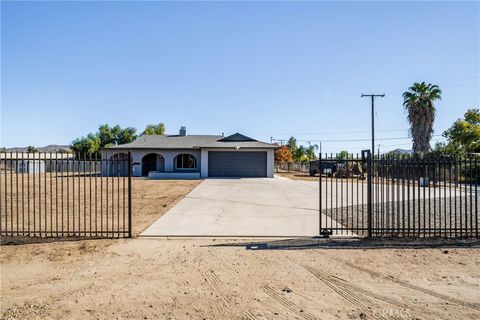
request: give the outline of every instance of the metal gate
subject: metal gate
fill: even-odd
[[[130,153],[108,155],[104,158],[83,154],[58,153],[24,153],[20,152],[10,153],[2,152],[0,157],[0,228],[2,237],[44,237],[116,238],[132,236],[131,187],[132,165]]]
[[[381,155],[372,160],[370,151],[366,150],[360,155],[329,155],[321,156],[319,162],[319,193],[320,234],[327,235],[382,237],[386,236],[407,237],[479,237],[478,206],[479,206],[478,187],[480,181],[478,157],[471,155],[460,157],[434,157],[411,155]]]

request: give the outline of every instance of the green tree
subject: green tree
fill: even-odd
[[[73,141],[71,147],[74,152],[78,154],[84,154],[88,156],[90,156],[96,154],[101,146],[101,141],[100,137],[96,134],[91,133],[86,136],[87,137],[82,137],[77,139]]]
[[[293,152],[294,160],[297,162],[307,161],[307,157],[306,153],[307,149],[302,145],[301,145],[297,147],[296,148]]]
[[[313,145],[309,145],[306,149],[305,153],[308,160],[309,161],[313,161],[317,159],[316,151],[318,150],[318,145],[314,144]]]
[[[128,143],[133,141],[137,138],[136,129],[132,127],[129,127],[122,129],[119,133],[117,138],[119,142],[119,144],[123,144]]]
[[[142,134],[145,135],[161,135],[165,134],[165,130],[166,130],[164,123],[160,122],[162,123],[157,124],[153,124],[147,125],[145,129]]]
[[[343,150],[338,153],[337,152],[336,159],[339,160],[345,160],[349,158],[350,156],[350,154],[347,150]]]
[[[111,127],[107,124],[99,126],[98,132],[96,133],[100,140],[100,147],[109,146],[119,144],[123,144],[131,142],[137,138],[136,129],[131,127],[122,128],[118,125]]]
[[[294,138],[293,136],[289,138],[287,142],[287,146],[292,152],[293,154],[297,148],[297,142],[296,138]]]
[[[447,143],[444,147],[445,153],[480,153],[480,109],[470,109],[464,114],[464,118],[456,120],[452,126],[442,134],[447,139]]]
[[[114,139],[114,135],[113,130],[108,124],[104,124],[99,126],[98,131],[96,134],[100,140],[100,145],[102,146],[106,146],[113,143]]]
[[[111,127],[107,124],[103,124],[105,125],[100,125],[98,131],[95,133],[91,133],[84,137],[78,138],[72,142],[71,147],[72,150],[77,153],[84,153],[88,155],[92,155],[98,152],[100,148],[119,144],[123,144],[128,143],[134,141],[137,137],[136,133],[136,129],[132,127],[122,128],[118,125]]]
[[[414,152],[426,152],[430,150],[430,141],[432,137],[433,129],[433,125],[435,118],[435,110],[434,101],[441,99],[441,91],[437,85],[427,84],[424,82],[419,83],[415,82],[407,91],[403,93],[404,105],[408,113],[408,120],[410,124],[413,143],[413,148]]]
[[[32,146],[28,146],[27,149],[27,153],[34,153],[38,152],[38,149],[36,147]]]

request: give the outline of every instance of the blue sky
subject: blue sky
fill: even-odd
[[[215,134],[240,132],[262,140],[285,139],[294,134],[302,143],[323,141],[323,152],[333,152],[345,149],[355,152],[370,145],[369,141],[331,141],[336,140],[365,140],[370,138],[370,100],[360,98],[361,93],[385,93],[386,97],[378,100],[376,117],[377,133],[378,142],[382,150],[409,147],[408,128],[401,95],[415,80],[437,83],[443,91],[443,100],[437,103],[436,135],[440,134],[469,108],[480,104],[480,7],[479,2],[222,2],[1,2],[1,145],[5,147],[70,143],[75,138],[96,130],[100,123],[135,127],[141,131],[147,124],[163,121],[169,133],[176,133],[181,125],[186,125],[189,134]]]

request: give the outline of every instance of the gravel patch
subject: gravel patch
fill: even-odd
[[[464,196],[430,199],[423,199],[389,202],[373,203],[373,235],[378,236],[423,237],[478,237],[480,233],[479,223],[479,215],[480,201],[477,196]],[[346,230],[333,230],[333,235],[344,235],[352,231],[359,236],[367,236],[367,205],[347,206],[323,210],[322,212],[336,221],[343,226]],[[328,224],[325,228],[332,228]]]

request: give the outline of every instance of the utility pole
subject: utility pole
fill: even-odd
[[[384,94],[362,94],[361,97],[371,97],[371,128],[372,132],[371,151],[371,158],[372,160],[375,159],[374,157],[375,141],[374,128],[375,130],[374,121],[374,114],[375,110],[374,105],[375,97],[383,97],[386,95]]]
[[[281,146],[285,146],[284,145],[287,140],[283,139],[274,139],[272,136],[270,140],[271,142],[269,143],[277,143]]]

